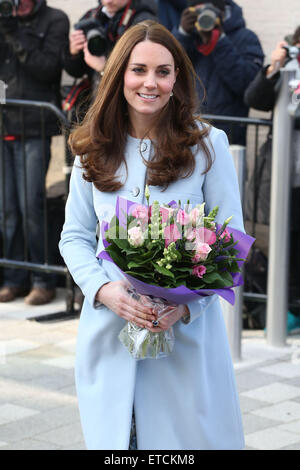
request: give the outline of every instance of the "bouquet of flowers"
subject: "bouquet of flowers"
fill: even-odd
[[[243,284],[241,273],[242,265],[254,240],[253,238],[235,229],[229,227],[230,217],[221,225],[215,222],[218,211],[218,206],[205,215],[205,202],[192,208],[188,201],[182,209],[181,202],[172,201],[167,205],[161,205],[156,201],[149,205],[150,192],[146,185],[147,205],[140,205],[122,198],[117,199],[116,212],[110,223],[104,222],[101,227],[104,249],[97,257],[114,262],[129,282],[130,286],[127,293],[155,309],[159,320],[173,311],[178,304],[185,304],[193,300],[210,295],[218,294],[233,304],[234,300],[233,287]],[[119,338],[135,359],[156,358],[163,357],[171,353],[174,345],[174,335],[173,328],[163,332],[154,333],[129,322],[120,333]]]

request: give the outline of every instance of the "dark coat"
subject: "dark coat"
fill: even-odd
[[[214,50],[207,57],[198,51],[199,35],[182,35],[179,30],[173,32],[185,48],[190,57],[195,69],[205,88],[206,96],[202,87],[198,84],[198,92],[202,113],[221,115],[244,117],[248,116],[248,108],[243,100],[245,90],[259,71],[263,64],[264,55],[258,38],[255,33],[246,28],[241,8],[231,0],[226,0],[226,10],[231,16],[223,22],[224,35],[220,38]],[[217,124],[216,126],[225,130],[234,144],[245,144],[245,128],[237,126],[234,127],[231,134],[229,126]]]
[[[266,70],[269,66],[265,66],[265,67],[261,69],[245,91],[244,100],[246,105],[253,108],[264,111],[272,111],[276,103],[277,91],[279,87],[280,75],[279,71],[270,79],[266,77]]]
[[[90,10],[80,19],[86,19],[95,16],[99,21],[99,23],[105,27],[107,33],[108,53],[112,50],[117,40],[118,27],[126,7],[118,11],[109,21],[106,16],[101,11],[102,6],[100,1],[100,6]],[[64,67],[68,74],[76,78],[81,78],[86,74],[94,85],[98,83],[99,79],[99,74],[96,72],[85,63],[82,50],[77,56],[72,56],[69,51],[69,46],[65,48],[64,61]],[[129,27],[147,19],[157,20],[156,13],[156,6],[154,0],[134,0],[133,4],[135,11],[128,24]]]
[[[69,20],[65,13],[60,10],[48,7],[45,0],[37,0],[35,8],[31,15],[23,19],[17,17],[15,27],[9,32],[0,25],[0,79],[7,84],[6,98],[15,99],[46,101],[60,107],[61,103],[60,94],[60,86],[62,67],[61,52],[68,40],[69,28]],[[22,126],[19,111],[9,108],[4,111],[4,133],[10,135],[20,135]],[[29,137],[40,135],[40,110],[31,108],[24,111],[25,135]],[[59,127],[55,115],[46,113],[46,135],[50,136],[59,133]]]
[[[160,23],[164,25],[165,27],[171,31],[176,27],[177,27],[180,21],[180,17],[182,12],[187,6],[187,0],[158,0],[158,15]]]

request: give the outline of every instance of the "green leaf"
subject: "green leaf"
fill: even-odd
[[[192,268],[186,267],[180,267],[174,266],[174,271],[185,272],[191,274],[192,272]]]
[[[221,277],[219,273],[215,272],[213,273],[205,274],[202,279],[203,279],[204,282],[210,284],[214,282],[219,281],[223,282],[223,278]]]
[[[224,281],[225,280],[228,284],[225,285],[230,286],[233,284],[232,276],[229,271],[225,271],[221,273],[221,275]]]
[[[136,262],[132,261],[128,263],[128,268],[130,269],[134,268],[139,267],[142,265]]]
[[[214,265],[209,265],[204,267],[206,267],[206,274],[212,273],[212,272],[216,271],[216,266]]]
[[[112,250],[110,250],[109,253],[114,262],[123,270],[126,269],[126,262],[124,262],[124,260],[116,251]]]
[[[118,238],[113,240],[116,245],[122,250],[125,250],[125,252],[127,248],[130,247],[130,246],[127,239],[120,239]]]
[[[126,270],[128,271],[124,271],[125,273],[137,278],[154,279],[153,274],[154,273],[135,272],[137,271]],[[151,283],[152,285],[152,282]]]
[[[154,263],[153,264],[154,268],[161,274],[165,276],[169,276],[168,277],[174,278],[174,274],[170,271],[169,270]]]

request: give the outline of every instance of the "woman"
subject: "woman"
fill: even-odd
[[[191,205],[206,201],[208,211],[216,205],[220,206],[219,216],[222,221],[233,214],[236,228],[243,230],[243,226],[238,185],[225,134],[195,120],[193,114],[196,104],[193,67],[179,43],[163,26],[151,21],[145,21],[129,29],[120,39],[108,60],[95,102],[89,111],[83,123],[71,136],[70,143],[76,157],[66,209],[66,219],[60,244],[61,252],[76,282],[86,295],[79,326],[76,360],[76,382],[81,418],[85,439],[89,449],[128,449],[133,407],[135,414],[138,449],[241,449],[244,444],[240,412],[233,370],[219,301],[216,295],[186,305],[180,305],[155,328],[151,325],[154,318],[151,310],[129,297],[118,269],[108,262],[97,260],[95,255],[102,249],[102,241],[96,242],[96,223],[113,215],[117,195],[121,195],[138,203],[145,203],[144,191],[145,183],[149,183],[152,198],[166,203],[173,199],[190,200]],[[174,326],[176,340],[174,350],[167,359],[134,361],[118,339],[119,332],[128,320],[156,332]]]

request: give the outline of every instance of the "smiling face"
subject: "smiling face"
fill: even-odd
[[[129,115],[133,129],[138,123],[145,122],[149,122],[157,117],[162,109],[166,106],[169,101],[172,90],[175,83],[177,74],[173,57],[169,50],[160,44],[145,40],[137,44],[132,50],[124,76],[124,95],[128,105]]]

